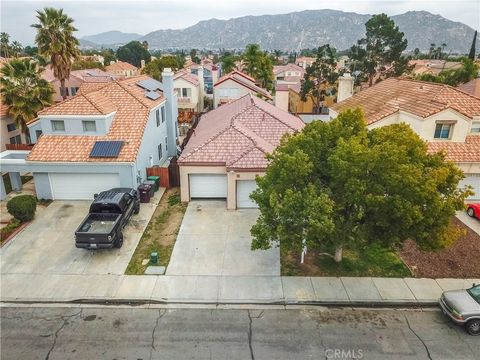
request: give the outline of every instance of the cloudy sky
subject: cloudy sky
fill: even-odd
[[[33,44],[34,30],[28,26],[35,22],[35,10],[46,6],[61,7],[73,18],[78,29],[78,37],[111,30],[144,34],[155,30],[171,28],[175,29],[188,27],[199,21],[212,18],[225,19],[249,15],[278,14],[309,9],[333,9],[368,14],[384,12],[391,16],[411,10],[425,10],[452,20],[462,22],[480,31],[480,0],[412,0],[408,1],[388,0],[369,1],[353,0],[204,0],[159,0],[141,1],[113,0],[101,1],[83,0],[31,1],[21,0],[9,1],[1,0],[1,30],[9,33],[13,40],[18,40],[24,45]]]

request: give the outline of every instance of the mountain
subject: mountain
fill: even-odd
[[[288,14],[274,15],[248,16],[226,20],[213,19],[200,22],[187,28],[179,30],[160,30],[154,31],[137,40],[141,41],[146,40],[152,49],[183,48],[215,49],[224,48],[230,49],[243,48],[250,43],[259,43],[263,49],[297,50],[316,47],[327,43],[341,50],[349,48],[359,39],[363,37],[365,32],[365,23],[372,16],[333,10],[307,10]],[[446,51],[468,53],[473,37],[474,30],[465,24],[448,20],[439,15],[435,15],[425,11],[412,11],[392,17],[408,40],[408,50],[416,49],[427,50],[432,42],[440,46],[443,42],[447,44]],[[478,44],[480,49],[480,38]]]
[[[85,40],[93,43],[99,45],[125,44],[131,41],[136,40],[142,37],[142,34],[132,33],[124,33],[120,31],[110,31],[92,35],[82,37],[81,40]]]
[[[82,38],[79,39],[80,48],[83,49],[94,49],[96,50],[100,48],[101,46],[90,41],[86,40]]]

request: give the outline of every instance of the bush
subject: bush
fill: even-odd
[[[35,212],[36,210],[37,200],[34,196],[30,195],[20,195],[15,197],[8,201],[7,205],[7,209],[9,213],[21,222],[25,222],[30,221],[34,218]]]
[[[0,233],[0,240],[2,243],[22,224],[16,219],[14,219],[10,221],[5,227],[1,228]]]

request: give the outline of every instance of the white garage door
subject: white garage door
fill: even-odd
[[[459,187],[462,188],[467,185],[470,185],[475,193],[475,194],[469,197],[468,199],[471,200],[479,200],[480,198],[480,174],[465,174],[465,178],[461,181],[459,183]]]
[[[93,200],[93,195],[96,193],[120,186],[119,174],[107,173],[67,173],[51,173],[49,174],[53,198],[60,200]]]
[[[237,208],[258,208],[258,205],[252,200],[251,200],[249,196],[257,187],[255,180],[240,180],[236,182],[237,194]]]
[[[227,176],[222,174],[189,174],[190,198],[227,198]]]

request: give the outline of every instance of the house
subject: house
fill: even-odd
[[[276,84],[287,83],[298,83],[302,80],[306,70],[302,67],[295,64],[290,63],[285,65],[276,65],[273,67],[273,71],[276,83]]]
[[[434,59],[426,59],[424,60],[410,60],[408,64],[413,67],[412,72],[417,75],[427,74],[438,75],[440,72],[448,70],[456,70],[462,68],[463,66],[462,62],[453,62],[444,60]]]
[[[17,126],[13,118],[9,114],[9,107],[2,102],[1,100],[0,105],[0,111],[1,127],[0,134],[1,132],[0,143],[0,152],[5,151],[8,145],[12,145],[25,144],[27,143],[25,135],[21,131]]]
[[[295,61],[295,64],[305,69],[310,66],[315,62],[316,58],[314,57],[297,57]]]
[[[268,91],[255,84],[255,79],[237,70],[235,70],[230,73],[223,76],[214,84],[214,96],[213,103],[214,109],[220,105],[231,102],[242,97],[247,94],[250,94],[264,98],[268,100],[272,100],[272,97]]]
[[[214,64],[212,59],[207,58],[203,58],[200,64],[193,63],[191,60],[186,63],[184,67],[188,71],[195,76],[198,77],[199,71],[202,71],[203,77],[204,90],[206,94],[213,94],[213,84],[217,82],[221,75],[221,68],[220,64]]]
[[[196,198],[226,199],[227,209],[246,208],[256,207],[255,203],[250,200],[249,195],[256,187],[255,177],[264,175],[268,162],[265,155],[272,152],[278,145],[283,134],[292,134],[302,129],[304,125],[300,119],[270,104],[250,92],[234,101],[219,107],[203,115],[178,160],[180,171],[181,198],[183,202]]]
[[[178,95],[178,106],[180,117],[183,113],[192,111],[198,113],[202,112],[204,107],[204,100],[205,92],[203,84],[204,79],[203,74],[203,68],[199,67],[196,77],[187,70],[183,69],[174,74],[174,88]]]
[[[28,125],[33,138],[40,135],[31,151],[7,151],[0,154],[0,164],[3,170],[12,173],[15,185],[20,172],[28,172],[33,173],[37,197],[47,199],[92,199],[94,194],[113,187],[136,187],[147,179],[146,169],[153,166],[162,166],[169,163],[169,159],[177,154],[178,115],[177,100],[173,85],[173,72],[167,68],[163,73],[163,84],[146,76],[140,76],[89,86],[87,90],[81,89],[76,96],[54,105],[39,112],[38,119]]]
[[[97,69],[85,69],[83,70],[77,70],[71,71],[70,76],[65,82],[66,92],[67,98],[75,96],[83,82],[104,83],[116,79],[116,76],[110,73]],[[42,78],[49,82],[54,90],[53,100],[56,102],[62,101],[63,99],[60,88],[60,81],[55,78],[53,70],[51,67],[47,67],[41,74]]]
[[[139,75],[140,73],[139,69],[135,66],[129,63],[121,61],[114,61],[116,62],[112,62],[107,66],[106,67],[106,71],[119,77],[125,78]]]
[[[407,123],[423,139],[428,142],[429,152],[445,151],[447,159],[455,162],[465,175],[465,179],[461,182],[460,186],[471,185],[476,193],[469,199],[474,200],[480,199],[480,99],[448,85],[397,78],[389,78],[336,104],[330,108],[330,115],[333,119],[343,110],[359,107],[364,111],[367,124],[369,129],[397,123]]]
[[[459,85],[458,88],[459,89],[465,92],[478,98],[480,98],[480,77],[478,77],[464,84]]]

